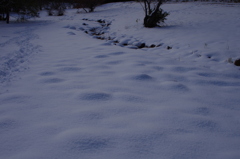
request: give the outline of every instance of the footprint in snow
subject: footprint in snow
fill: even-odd
[[[121,99],[127,102],[134,103],[141,103],[145,101],[142,97],[128,94],[122,94],[124,95],[120,95],[120,99]]]
[[[237,87],[235,86],[239,87],[240,85],[240,83],[238,82],[229,82],[218,80],[209,80],[201,79],[197,81],[196,82],[197,85],[210,86],[208,85],[212,86],[227,87]]]
[[[77,67],[62,67],[64,68],[60,68],[59,71],[64,72],[78,72],[82,70],[81,68]]]
[[[146,74],[138,74],[140,75],[136,75],[132,77],[133,80],[142,81],[152,81],[154,78]]]
[[[173,71],[181,73],[183,73],[191,71],[196,70],[196,68],[186,67],[175,67],[174,66]]]
[[[64,81],[63,79],[59,78],[47,78],[49,79],[45,79],[44,78],[43,83],[50,84],[60,83]]]
[[[104,117],[102,113],[91,111],[83,111],[80,115],[79,113],[77,114],[81,116],[81,120],[87,121],[91,121],[103,119]]]
[[[194,121],[193,124],[197,127],[203,130],[208,131],[213,131],[217,129],[217,123],[213,121],[209,120],[197,120],[199,121]]]
[[[0,129],[1,131],[5,130],[8,131],[6,130],[11,129],[15,127],[17,122],[14,120],[10,118],[1,118],[0,121]]]
[[[114,65],[121,64],[123,62],[119,60],[116,61],[111,61],[106,63],[109,65]]]
[[[57,144],[64,146],[68,151],[80,153],[84,155],[84,154],[88,153],[90,154],[100,152],[107,148],[114,146],[111,137],[107,137],[102,135],[98,133],[98,129],[89,130],[82,128],[84,129],[79,128],[81,129],[71,129],[63,132],[56,136],[55,140],[59,143]]]
[[[167,82],[162,82],[161,84],[161,88],[171,91],[184,92],[188,92],[189,90],[189,89],[186,85],[173,81],[165,81]]]
[[[69,26],[69,29],[76,30],[76,27],[74,26]]]
[[[200,107],[196,109],[195,112],[195,113],[199,115],[206,116],[210,114],[210,112],[209,108],[205,107]]]
[[[66,34],[71,35],[76,35],[76,34],[72,32],[69,32]]]
[[[108,139],[101,138],[97,137],[99,138],[86,138],[78,139],[72,142],[71,145],[71,150],[74,150],[87,153],[92,153],[96,151],[100,151],[100,150],[104,149],[109,146],[110,142]]]
[[[111,99],[112,98],[111,94],[100,92],[91,92],[87,93],[84,93],[80,95],[80,99],[90,101],[107,101]]]
[[[3,98],[0,100],[4,103],[21,103],[25,101],[25,100],[29,98],[29,96],[28,95],[16,94],[10,94],[12,95],[8,95],[4,97],[3,95]]]
[[[2,76],[3,77],[7,76],[8,73],[4,71],[1,71],[0,69],[0,78]]]
[[[95,56],[95,58],[107,58],[109,56],[105,55],[97,55],[99,56]]]
[[[112,52],[114,53],[110,53],[109,55],[113,55],[116,56],[121,55],[126,53],[123,52]]]
[[[154,66],[153,69],[159,71],[165,70],[164,69],[164,67],[156,66]]]
[[[54,72],[46,71],[48,72],[43,72],[39,74],[42,76],[50,76],[56,74]]]
[[[201,73],[197,73],[197,75],[204,77],[212,77],[217,76],[215,74],[211,73],[199,72]]]

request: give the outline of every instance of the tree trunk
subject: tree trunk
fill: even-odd
[[[162,2],[163,1],[159,0],[155,8],[154,9],[156,10],[154,10],[150,8],[150,4],[147,4],[146,0],[145,3],[146,1],[145,10],[148,5],[149,9],[147,9],[149,13],[145,15],[144,22],[144,26],[149,28],[156,27],[158,22],[157,13],[158,12],[160,7],[162,3]],[[146,14],[146,9],[145,12]]]
[[[157,10],[150,15],[146,15],[144,19],[144,26],[149,28],[156,27],[158,22],[158,19],[156,13],[157,15]]]
[[[95,7],[94,6],[90,6],[89,8],[89,12],[94,12]]]
[[[7,9],[6,14],[6,23],[9,24],[10,18],[10,14],[9,9]]]

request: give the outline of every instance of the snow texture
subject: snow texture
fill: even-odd
[[[240,159],[240,154],[240,69],[232,63],[240,57],[240,47],[239,43],[240,33],[240,4],[210,3],[171,3],[163,5],[163,9],[170,13],[166,22],[165,26],[150,29],[142,27],[144,13],[139,3],[134,2],[106,4],[97,8],[95,12],[78,14],[76,10],[67,10],[66,15],[61,17],[48,17],[46,12],[41,12],[41,18],[22,23],[13,21],[8,25],[1,22],[0,45],[0,158],[5,159],[79,159],[189,159]]]

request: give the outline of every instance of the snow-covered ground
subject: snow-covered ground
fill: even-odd
[[[240,58],[240,4],[182,3],[163,4],[164,10],[171,13],[163,28],[143,28],[142,21],[144,14],[140,4],[132,2],[124,3],[107,4],[99,7],[92,13],[84,13],[76,14],[76,10],[68,10],[64,17],[48,17],[45,12],[41,13],[41,18],[22,23],[12,22],[8,25],[1,22],[0,41],[0,159],[143,159],[240,159],[240,69],[230,62]]]

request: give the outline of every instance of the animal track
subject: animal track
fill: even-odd
[[[40,51],[40,46],[31,43],[31,40],[36,39],[39,37],[37,35],[32,33],[34,29],[25,29],[17,32],[15,33],[19,35],[3,43],[0,43],[0,47],[13,46],[17,48],[17,49],[10,51],[7,56],[2,56],[0,59],[0,83],[8,82],[12,80],[15,76],[17,72],[20,72],[25,70],[28,68],[24,64],[28,62],[31,55]]]

